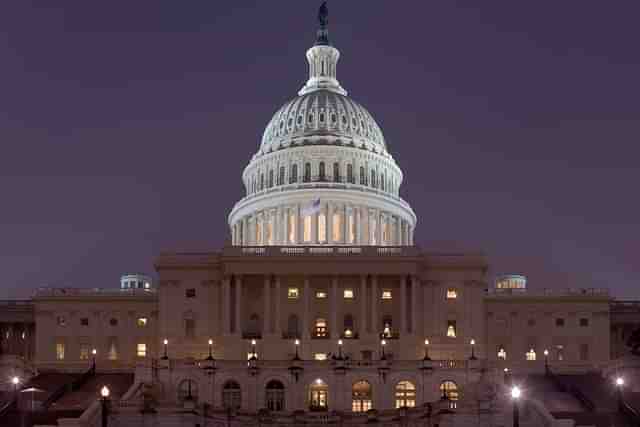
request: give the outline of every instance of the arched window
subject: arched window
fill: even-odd
[[[271,170],[269,172],[269,181],[268,185],[270,189],[271,188],[274,186],[274,172],[275,171]]]
[[[380,183],[382,191],[385,191],[386,187],[385,176],[383,173],[380,178]]]
[[[299,320],[297,315],[293,314],[292,314],[288,317],[287,328],[287,332],[288,338],[299,338],[300,334],[299,327]]]
[[[371,170],[371,186],[374,188],[376,188],[376,179],[375,170]]]
[[[309,163],[305,163],[304,178],[304,182],[310,182],[311,180],[311,164]]]
[[[337,162],[333,164],[333,170],[334,182],[341,182],[340,171],[340,166]]]
[[[256,338],[260,337],[261,333],[261,329],[260,318],[258,314],[254,313],[250,316],[247,327],[246,334],[247,338]]]
[[[455,402],[459,399],[459,393],[457,384],[455,382],[447,380],[440,384],[440,390],[442,397],[447,399],[447,400]]]
[[[529,361],[536,361],[537,359],[537,355],[534,349],[532,347],[526,354],[526,360]]]
[[[260,177],[260,190],[261,192],[264,188],[264,174],[261,174]]]
[[[181,381],[178,387],[178,401],[183,402],[190,400],[197,401],[198,395],[198,387],[197,382],[191,379],[186,379]]]
[[[284,185],[285,181],[285,167],[283,166],[281,166],[279,170],[279,174],[278,185]]]
[[[354,326],[354,320],[352,315],[347,313],[344,317],[344,331],[343,333],[345,338],[353,338],[355,329]]]
[[[326,179],[325,163],[324,162],[320,162],[319,165],[319,180],[321,181],[325,181]]]
[[[347,167],[347,182],[352,184],[355,183],[353,173],[353,166],[352,164],[348,164]]]
[[[372,388],[370,384],[366,381],[357,381],[352,387],[352,412],[364,412],[369,411],[372,407]]]
[[[497,356],[499,360],[506,360],[507,358],[507,354],[505,348],[502,346],[500,346],[497,353]]]
[[[240,385],[236,382],[232,380],[227,382],[223,386],[223,390],[222,394],[223,406],[226,409],[241,409],[241,390]]]
[[[285,408],[285,390],[284,386],[281,382],[276,380],[271,380],[266,386],[266,390],[265,403],[267,408],[271,411],[283,411]]]
[[[298,177],[298,169],[297,164],[293,164],[291,168],[291,173],[289,181],[290,184],[297,183]]]
[[[360,185],[366,185],[366,178],[365,169],[362,165],[360,168]]]
[[[395,392],[395,408],[410,407],[416,407],[416,389],[415,385],[411,382],[407,381],[401,381],[396,385]]]
[[[309,387],[309,409],[312,411],[326,411],[328,408],[328,386],[324,381],[320,379],[316,379]]]

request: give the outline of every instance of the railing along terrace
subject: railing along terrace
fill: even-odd
[[[33,305],[33,303],[29,300],[0,300],[0,306],[22,307],[28,307]]]
[[[347,255],[352,256],[405,256],[412,257],[417,256],[421,253],[418,248],[411,246],[236,246],[224,248],[224,254],[228,256],[343,256]]]
[[[122,289],[118,288],[114,289],[102,288],[92,288],[88,289],[78,288],[58,288],[44,287],[42,288],[38,288],[34,293],[34,297],[52,297],[75,296],[126,296],[149,296],[154,295],[157,293],[156,289]]]
[[[491,297],[500,297],[502,296],[507,297],[520,296],[524,297],[539,296],[608,296],[609,292],[608,289],[596,288],[570,288],[556,289],[546,288],[539,290],[513,289],[488,289],[487,292]]]

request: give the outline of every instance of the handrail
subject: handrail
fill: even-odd
[[[17,406],[17,398],[14,396],[11,400],[4,405],[4,406],[0,407],[0,421],[2,421],[3,417],[7,415],[11,410],[14,406]]]
[[[623,414],[635,425],[640,425],[640,412],[630,405],[625,401],[623,396],[620,396],[620,409]]]
[[[42,406],[47,409],[55,402],[68,392],[78,391],[89,379],[95,375],[95,368],[92,366],[89,370],[82,374],[79,378],[75,379],[70,382],[63,385],[56,390],[43,402]]]
[[[590,399],[579,389],[573,385],[566,385],[557,375],[552,372],[550,368],[547,368],[548,376],[553,381],[555,386],[561,392],[567,392],[577,399],[582,406],[586,409],[591,412],[595,410],[596,406],[591,399]]]

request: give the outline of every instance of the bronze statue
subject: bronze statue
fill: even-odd
[[[328,25],[328,17],[329,13],[327,4],[326,0],[321,4],[319,11],[318,17],[321,27],[322,28],[326,28]]]

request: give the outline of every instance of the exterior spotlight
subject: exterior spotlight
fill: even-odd
[[[623,377],[619,376],[615,379],[616,390],[617,389],[618,410],[621,412],[625,412],[625,406],[622,391],[625,384],[625,381]]]
[[[17,376],[15,376],[11,378],[11,383],[13,384],[14,388],[14,392],[18,393],[17,392],[17,389],[20,382],[20,378]]]
[[[625,383],[624,378],[620,377],[617,377],[616,380],[616,386],[620,388],[621,387],[623,387]]]

